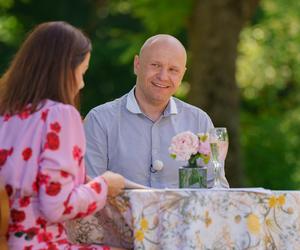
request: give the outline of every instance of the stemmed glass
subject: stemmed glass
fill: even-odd
[[[214,167],[214,172],[215,176],[214,181],[213,188],[220,188],[222,187],[221,180],[221,164],[224,163],[227,154],[229,141],[228,143],[228,136],[227,129],[224,127],[218,127],[211,129],[209,133],[209,139],[211,150],[212,160]]]

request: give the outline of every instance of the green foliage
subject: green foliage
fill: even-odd
[[[275,189],[296,189],[300,185],[299,178],[296,174],[300,166],[299,157],[299,145],[300,147],[299,134],[300,130],[299,127],[295,127],[295,122],[290,119],[289,115],[283,117],[281,116],[275,116],[263,115],[259,116],[254,119],[252,114],[243,113],[242,122],[241,138],[243,146],[244,160],[246,167],[247,184],[250,186],[260,186]],[[284,118],[289,118],[284,121],[283,122]]]
[[[2,15],[0,18],[0,42],[4,43],[5,44],[13,46],[18,44],[20,41],[23,34],[23,28],[21,24],[15,16],[6,15]]]
[[[166,0],[162,1],[158,0],[141,0],[137,1],[131,0],[132,6],[134,11],[134,15],[140,19],[141,19],[148,31],[153,34],[164,32],[172,34],[176,33],[181,27],[186,27],[188,18],[190,15],[193,2],[192,0],[183,1],[179,0]]]
[[[264,0],[261,5],[260,16],[254,25],[247,28],[242,32],[240,46],[240,56],[237,63],[238,67],[237,78],[241,89],[242,99],[241,133],[248,184],[252,186],[262,186],[281,189],[294,188],[299,188],[300,162],[299,146],[300,140],[300,114],[299,110],[300,98],[300,17],[299,13],[300,1]]]
[[[163,32],[174,34],[183,27],[186,27],[188,18],[189,18],[194,1],[192,0],[183,1],[179,0],[165,0],[163,1],[157,0],[113,0],[110,5],[113,13],[122,13],[131,14],[135,17],[142,22],[145,28],[144,32],[152,34]]]
[[[67,0],[63,1],[55,0],[50,1],[28,0],[17,0],[13,1],[5,0],[0,0],[0,74],[2,74],[8,66],[12,56],[17,50],[26,33],[36,25],[42,22],[57,20],[63,20],[83,29],[90,36],[93,45],[93,49],[90,67],[85,78],[86,85],[83,92],[82,105],[83,116],[92,108],[100,104],[114,99],[121,96],[131,88],[134,84],[134,77],[131,64],[132,64],[133,55],[136,51],[132,52],[131,58],[127,58],[126,64],[122,60],[122,54],[131,44],[134,39],[128,39],[130,33],[137,33],[141,30],[139,22],[128,14],[113,12],[105,1]]]
[[[127,63],[139,50],[146,39],[153,35],[160,33],[165,33],[180,36],[183,28],[186,28],[189,17],[192,7],[194,1],[192,0],[183,1],[179,0],[166,0],[162,1],[156,0],[114,0],[110,2],[109,8],[112,15],[126,15],[134,19],[140,25],[140,30],[130,29],[132,30],[114,30],[115,33],[122,34],[123,40],[127,41],[128,46],[121,55],[120,58],[122,63]]]
[[[14,2],[13,0],[0,0],[0,11],[3,10],[5,10],[11,8],[13,6]]]

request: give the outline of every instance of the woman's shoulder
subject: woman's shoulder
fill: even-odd
[[[44,113],[48,115],[50,114],[52,116],[58,116],[65,119],[68,119],[70,116],[76,118],[80,118],[81,120],[81,117],[78,111],[74,106],[51,100],[47,99],[44,103],[40,110],[40,112]]]
[[[78,113],[79,114],[78,110],[73,106],[68,104],[66,104],[59,102],[47,99],[42,106],[40,110],[43,110],[48,109],[50,111],[70,112]]]

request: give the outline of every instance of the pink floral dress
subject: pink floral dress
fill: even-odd
[[[105,205],[107,193],[107,184],[101,176],[86,184],[83,184],[85,180],[85,168],[83,158],[85,151],[85,138],[79,112],[72,106],[48,100],[40,110],[30,115],[29,108],[14,116],[5,115],[0,117],[0,177],[5,183],[10,199],[10,220],[8,240],[10,249],[54,249],[111,249],[104,246],[83,246],[73,245],[68,242],[64,226],[64,221],[75,218],[83,217],[99,210]]]

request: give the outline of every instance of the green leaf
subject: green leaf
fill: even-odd
[[[189,167],[197,167],[197,162],[196,161],[200,156],[200,154],[199,153],[191,155],[190,159],[188,161]]]
[[[208,138],[208,134],[203,134],[205,135],[199,135],[200,142],[205,142],[207,139]]]
[[[210,157],[211,156],[207,155],[202,154],[201,157],[202,158],[204,163],[207,164],[209,163]]]

